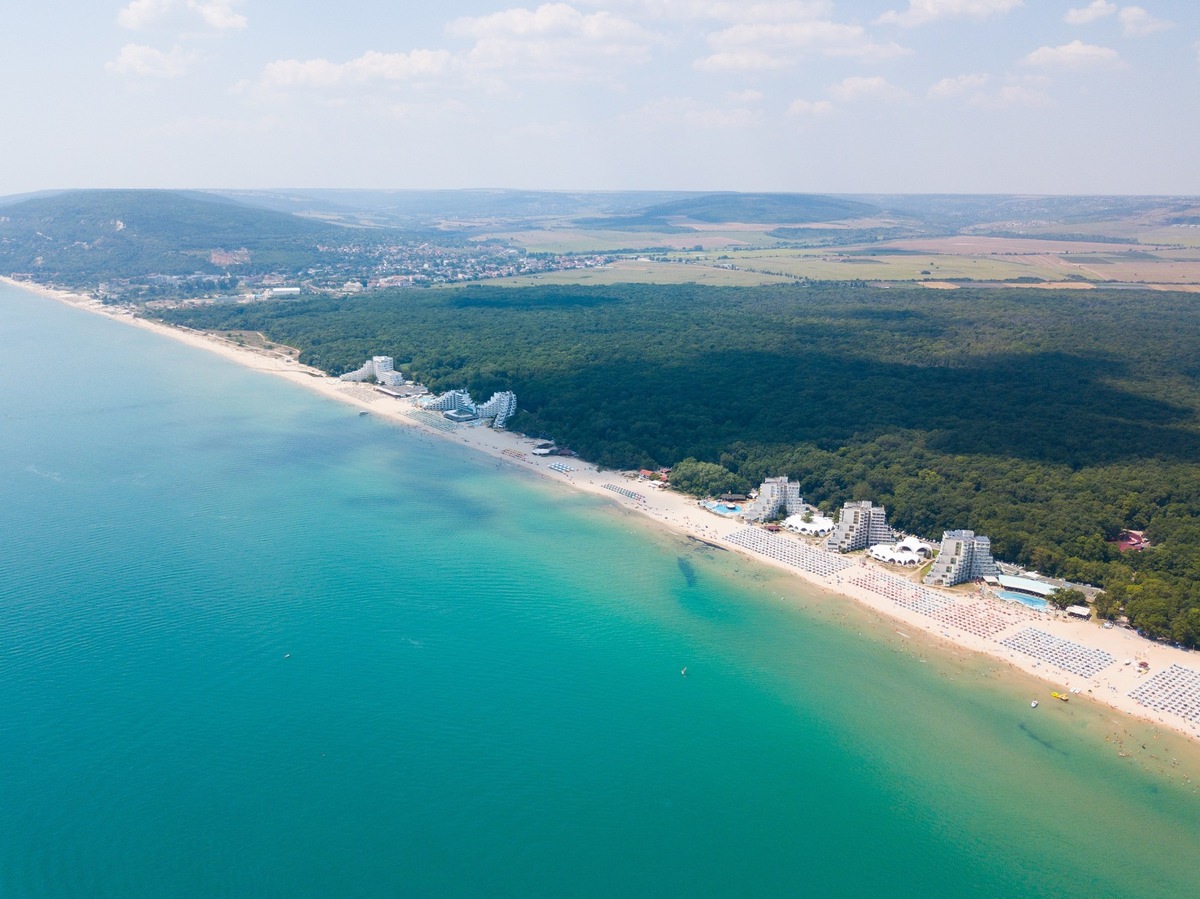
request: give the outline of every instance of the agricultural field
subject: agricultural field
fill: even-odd
[[[1035,278],[1049,280],[1066,280],[1071,273],[1043,260],[1029,257],[1002,258],[989,256],[976,257],[953,255],[899,253],[894,255],[872,249],[870,254],[850,250],[838,251],[782,250],[743,251],[732,255],[732,261],[738,268],[820,280],[914,281],[935,280],[1009,281],[1021,278]]]
[[[625,250],[691,250],[698,246],[708,251],[741,246],[775,246],[781,242],[760,232],[745,235],[736,231],[687,231],[671,232],[647,230],[622,231],[564,228],[493,232],[479,239],[499,240],[532,253],[601,253]]]
[[[719,268],[715,265],[691,262],[662,262],[631,259],[621,259],[602,267],[583,270],[567,270],[536,275],[494,280],[488,283],[497,286],[524,287],[541,285],[570,284],[601,286],[632,283],[669,285],[690,283],[717,286],[753,286],[794,280],[782,276]]]
[[[1122,283],[1187,289],[1200,284],[1200,249],[1164,244],[963,235],[890,241],[842,247],[796,248],[782,246],[761,231],[713,229],[686,233],[585,231],[524,232],[507,236],[515,243],[517,238],[530,241],[528,251],[622,253],[622,257],[601,270],[567,271],[498,282],[523,286],[538,283],[608,284],[620,282],[670,284],[686,282],[739,285],[770,283],[775,280],[804,278],[819,281],[1036,283],[1055,285]]]

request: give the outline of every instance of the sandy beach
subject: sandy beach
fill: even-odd
[[[1200,659],[1193,653],[1145,640],[1127,629],[1038,612],[961,587],[949,592],[923,587],[908,574],[859,556],[813,555],[818,548],[789,533],[774,535],[704,510],[693,498],[602,470],[577,458],[532,455],[535,440],[485,427],[453,426],[417,409],[414,400],[390,397],[369,386],[340,381],[295,361],[282,352],[251,348],[206,333],[159,324],[82,296],[0,277],[4,283],[212,352],[246,367],[265,372],[397,424],[470,447],[515,468],[528,470],[570,489],[587,492],[634,511],[667,528],[778,568],[826,592],[853,599],[874,612],[953,646],[994,657],[1047,683],[1045,691],[1029,698],[1045,705],[1056,703],[1049,691],[1069,692],[1071,702],[1100,703],[1148,723],[1200,740],[1200,719],[1188,702],[1156,709],[1129,695],[1140,688],[1147,703],[1146,685],[1157,676],[1156,686],[1172,674],[1186,683],[1193,673],[1200,679]],[[1182,688],[1187,698],[1200,693],[1200,680]]]

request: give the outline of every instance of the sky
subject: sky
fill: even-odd
[[[1143,6],[1112,0],[741,0],[578,0],[522,5],[514,0],[286,0],[43,0],[11,4],[0,35],[0,94],[7,120],[0,138],[0,195],[72,187],[244,188],[453,188],[729,190],[857,193],[1200,194],[1200,4],[1192,0],[1146,0]]]

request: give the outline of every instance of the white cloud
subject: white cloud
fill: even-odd
[[[640,62],[648,58],[650,50],[660,39],[629,20],[604,11],[587,15],[564,3],[549,3],[534,9],[516,8],[484,16],[459,18],[446,26],[449,35],[476,39],[465,58],[469,67],[478,71],[558,78],[612,78],[611,67],[614,63]]]
[[[145,28],[166,17],[171,11],[184,5],[190,10],[198,14],[209,27],[222,30],[246,28],[247,22],[246,17],[233,11],[233,7],[242,1],[240,0],[186,0],[185,4],[178,0],[132,0],[117,14],[118,24],[122,27],[135,30]]]
[[[709,35],[708,42],[716,52],[695,62],[695,68],[706,71],[769,70],[787,68],[805,56],[846,57],[869,61],[877,61],[904,55],[909,51],[894,42],[880,43],[868,39],[862,26],[842,24],[823,19],[743,22]]]
[[[443,79],[449,77],[495,92],[505,92],[508,78],[575,80],[611,80],[618,65],[642,62],[658,39],[632,22],[604,11],[588,15],[564,3],[549,3],[533,9],[516,8],[482,16],[456,18],[445,28],[451,37],[467,38],[472,44],[463,50],[427,49],[390,53],[371,51],[343,63],[325,59],[279,60],[266,65],[256,84],[269,88],[322,88],[392,82]]]
[[[134,0],[118,11],[117,18],[118,24],[124,28],[135,30],[143,28],[160,18],[171,8],[176,0]]]
[[[963,99],[969,106],[997,109],[1017,106],[1026,107],[1044,107],[1052,104],[1052,99],[1041,89],[1050,81],[1047,77],[1039,75],[1017,76],[1007,76],[1006,83],[996,88],[991,88],[993,80],[990,75],[977,73],[941,79],[930,88],[927,95],[932,99]]]
[[[929,98],[941,99],[957,97],[965,94],[979,91],[989,82],[990,76],[986,74],[967,74],[959,76],[943,78],[929,88],[928,93]]]
[[[637,113],[637,117],[655,127],[682,125],[687,125],[708,129],[740,129],[760,124],[763,118],[761,110],[742,107],[726,107],[703,105],[690,98],[665,98],[645,104]]]
[[[1117,5],[1106,0],[1094,0],[1085,7],[1069,9],[1064,16],[1064,21],[1071,25],[1087,24],[1105,17],[1112,15],[1117,12]]]
[[[579,0],[580,4],[607,8],[620,7],[631,10],[633,14],[656,20],[683,21],[708,21],[749,22],[830,17],[834,5],[828,0],[771,0],[741,3],[724,0]]]
[[[827,100],[810,101],[803,99],[795,99],[788,108],[788,115],[799,117],[814,117],[827,115],[833,111],[833,104]]]
[[[371,51],[345,63],[335,63],[325,59],[295,60],[280,60],[267,64],[260,78],[260,85],[273,88],[332,87],[350,84],[405,81],[442,76],[453,64],[452,55],[447,51],[415,50],[410,53],[383,53]]]
[[[845,79],[841,82],[831,87],[830,91],[836,99],[846,102],[875,99],[893,101],[903,99],[907,96],[906,92],[886,81],[882,76],[854,76]]]
[[[1109,48],[1085,44],[1078,39],[1067,44],[1056,47],[1043,46],[1029,54],[1021,61],[1028,65],[1050,68],[1068,68],[1072,69],[1096,67],[1125,67],[1117,51]]]
[[[764,95],[761,91],[753,89],[748,89],[740,91],[730,91],[725,93],[726,99],[733,103],[745,104],[748,103],[760,103],[764,99]]]
[[[1008,84],[993,92],[978,92],[971,97],[969,101],[970,105],[979,107],[995,109],[1014,107],[1044,107],[1052,105],[1052,99],[1038,88],[1023,84]]]
[[[959,18],[983,19],[995,15],[1002,15],[1022,5],[1022,0],[909,0],[909,8],[903,11],[891,10],[884,13],[876,20],[876,24],[894,24],[907,27],[922,25],[942,19]]]
[[[696,69],[708,72],[745,72],[781,70],[789,67],[793,64],[790,59],[759,50],[747,49],[737,51],[716,53],[698,60],[693,64]]]
[[[1122,25],[1124,36],[1141,37],[1169,29],[1173,26],[1171,22],[1155,18],[1143,8],[1138,6],[1129,6],[1122,8],[1118,14],[1118,18]]]
[[[198,0],[188,0],[187,4],[188,8],[198,13],[210,27],[223,30],[245,28],[247,24],[246,17],[233,11],[232,7],[235,0],[209,0],[209,2],[198,2]]]
[[[462,17],[451,22],[446,30],[453,35],[480,38],[506,36],[527,38],[549,36],[582,36],[598,40],[623,39],[640,33],[640,29],[630,21],[603,11],[588,15],[565,3],[547,3],[534,10],[526,8],[516,8],[478,17]]]
[[[124,46],[119,53],[117,59],[106,64],[106,70],[123,75],[162,78],[175,78],[186,74],[188,67],[198,59],[198,55],[176,46],[168,53],[148,46],[130,43]]]

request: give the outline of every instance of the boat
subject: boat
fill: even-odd
[[[1036,700],[1032,700],[1030,706],[1031,704],[1031,708],[1037,708],[1038,706],[1038,701]]]
[[[370,413],[366,410],[362,410],[358,412],[359,416],[366,416]]]
[[[1069,696],[1064,693],[1060,693],[1056,691],[1052,691],[1051,696],[1065,702],[1069,701]]]

